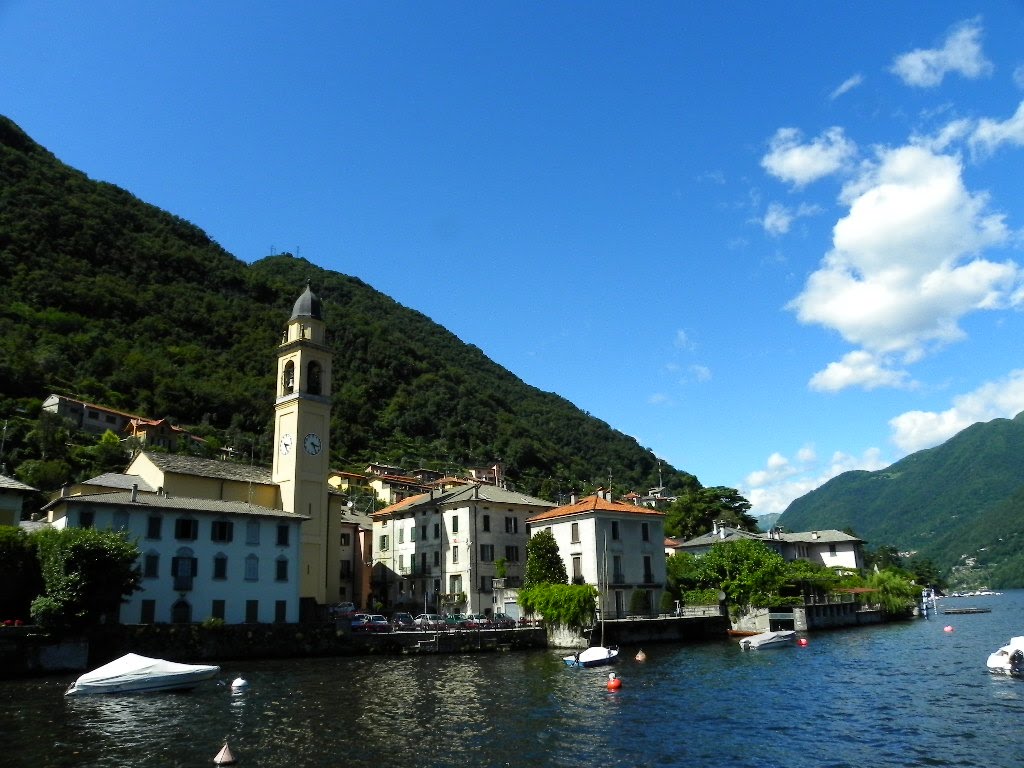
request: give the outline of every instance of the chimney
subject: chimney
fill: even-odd
[[[726,529],[724,525],[719,526],[719,538],[723,540],[726,538]]]
[[[569,503],[570,505],[574,505],[578,502],[577,496],[575,492],[571,492],[569,499]]]
[[[138,484],[137,483],[133,483],[131,491],[131,503],[137,503]]]
[[[813,531],[812,534],[812,538],[813,540],[817,540],[819,537],[819,535],[817,531]]]
[[[713,535],[718,533],[718,522],[717,520],[713,520],[712,525],[712,533]]]

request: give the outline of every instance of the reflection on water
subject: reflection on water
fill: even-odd
[[[649,646],[644,664],[632,659],[636,649],[625,648],[617,670],[624,688],[610,693],[605,686],[607,669],[566,669],[556,651],[227,663],[222,678],[187,693],[63,698],[69,678],[0,683],[0,764],[7,766],[208,766],[226,738],[243,766],[507,766],[784,766],[794,768],[893,766],[1015,766],[1024,763],[1016,735],[1024,712],[1024,682],[986,673],[986,655],[1015,634],[1024,634],[1024,593],[1015,592],[987,600],[993,613],[956,617],[955,632],[943,633],[944,618],[811,635],[809,647],[743,653],[733,641],[691,646]],[[243,693],[232,692],[229,682],[241,673],[251,684]]]

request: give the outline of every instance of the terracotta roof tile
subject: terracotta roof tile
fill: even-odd
[[[607,499],[600,495],[595,494],[584,498],[573,504],[557,507],[528,518],[527,522],[532,523],[564,517],[587,514],[593,512],[608,512],[635,515],[655,516],[664,517],[665,513],[653,508],[639,506],[619,501],[614,501]]]

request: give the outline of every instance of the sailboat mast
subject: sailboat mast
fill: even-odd
[[[607,532],[605,532],[604,537],[603,570],[603,581],[604,587],[600,588],[601,614],[601,646],[605,648],[605,638],[604,633],[605,627],[606,597],[607,583],[608,585],[607,574]]]

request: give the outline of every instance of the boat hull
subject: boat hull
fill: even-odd
[[[572,667],[587,668],[608,665],[614,663],[618,656],[619,650],[613,647],[593,646],[579,653],[569,656],[563,657],[563,661],[567,666]]]
[[[155,692],[188,690],[220,673],[219,665],[188,665],[140,656],[131,653],[118,659],[81,676],[70,686],[65,695],[72,696],[99,694],[113,694]]]
[[[782,630],[780,631],[766,632],[742,638],[739,642],[740,648],[744,650],[756,650],[782,647],[792,645],[796,632],[792,630]]]
[[[989,656],[986,663],[988,670],[993,673],[1018,678],[1024,678],[1024,637],[1013,637],[1007,645],[1003,646]]]

